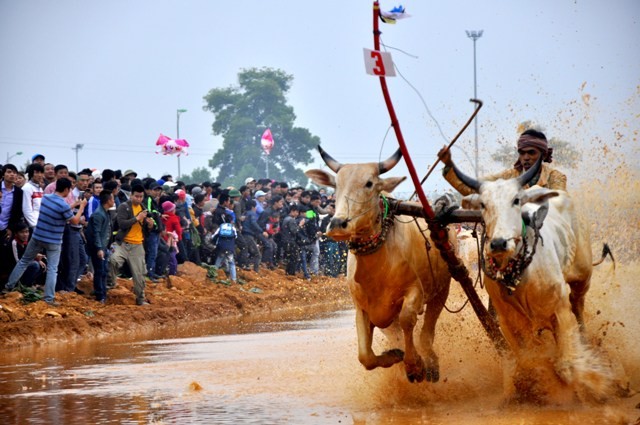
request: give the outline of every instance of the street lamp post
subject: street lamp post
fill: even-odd
[[[7,152],[7,156],[6,163],[9,163],[12,158],[16,156],[22,155],[23,152],[19,151],[12,155],[9,154],[9,152]]]
[[[71,149],[75,151],[76,161],[76,172],[80,171],[79,170],[78,159],[78,152],[83,148],[84,144],[76,144],[76,146],[72,148]]]
[[[466,32],[467,36],[473,40],[473,52],[474,74],[474,99],[477,99],[477,85],[476,62],[476,41],[483,35],[483,30],[475,31],[476,30],[471,31],[467,30]],[[477,115],[474,119],[475,133],[475,174],[478,179],[479,168],[478,153],[479,152],[478,145],[478,126]]]
[[[180,137],[179,129],[180,125],[180,115],[183,113],[187,112],[187,109],[177,109],[177,135],[176,139],[179,139]],[[178,175],[176,179],[179,180],[180,178],[181,172],[180,161],[180,157],[179,153],[177,157],[178,165]]]

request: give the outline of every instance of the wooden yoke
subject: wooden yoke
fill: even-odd
[[[448,238],[446,224],[437,220],[422,188],[402,134],[400,127],[388,90],[384,73],[379,78],[383,94],[397,139],[423,210],[422,215],[428,223],[431,239],[445,261],[453,278],[460,283],[482,325],[497,349],[501,351],[507,347],[503,336],[496,321],[487,311],[473,287],[473,283],[465,266],[457,256],[454,248]],[[380,11],[379,2],[375,0],[373,6],[373,18],[374,54],[380,51],[380,38],[379,23]]]

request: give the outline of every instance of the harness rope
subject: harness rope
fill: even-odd
[[[378,219],[381,223],[381,230],[365,239],[347,241],[348,249],[355,255],[361,256],[373,254],[381,248],[385,241],[389,230],[393,226],[395,215],[390,210],[389,203],[386,197],[381,194],[380,197],[381,199],[379,204],[382,204]],[[373,207],[368,210],[364,212],[370,211]]]
[[[495,262],[493,258],[485,259],[484,248],[486,241],[486,229],[482,235],[482,248],[480,258],[481,268],[488,277],[504,286],[507,290],[508,295],[512,295],[521,281],[522,275],[531,262],[536,251],[536,247],[539,239],[543,243],[539,230],[533,226],[534,234],[534,241],[530,253],[527,253],[528,243],[527,244],[526,225],[522,220],[522,244],[516,256],[508,261],[507,265],[504,270],[497,269]]]

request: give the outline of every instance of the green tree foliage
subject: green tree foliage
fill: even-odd
[[[572,168],[576,168],[582,159],[582,154],[569,142],[561,140],[557,138],[552,138],[548,140],[549,146],[553,148],[553,164],[561,167]],[[515,141],[513,144],[504,144],[495,152],[491,156],[492,159],[508,168],[513,166],[518,157]],[[531,121],[526,121],[518,125],[518,134],[532,128],[543,132],[545,131],[534,126]]]
[[[187,184],[199,184],[206,181],[212,181],[212,177],[210,171],[205,167],[199,167],[194,169],[190,175],[183,175],[178,178]]]
[[[305,184],[307,180],[302,169],[297,167],[312,163],[311,150],[320,143],[319,137],[313,135],[306,128],[294,127],[295,115],[292,107],[288,105],[285,96],[290,89],[293,77],[280,70],[268,68],[241,70],[238,75],[239,86],[213,89],[204,97],[206,104],[203,109],[214,113],[213,134],[223,136],[223,147],[217,151],[209,162],[209,167],[220,170],[216,179],[225,186],[232,185],[237,187],[243,184],[245,178],[250,176],[255,178],[266,177],[266,168],[261,146],[261,136],[266,128],[270,128],[276,144],[268,157],[269,178],[296,184]]]

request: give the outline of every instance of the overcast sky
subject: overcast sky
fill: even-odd
[[[288,99],[297,116],[296,124],[319,136],[325,149],[342,162],[370,162],[389,155],[398,147],[392,132],[384,140],[390,122],[377,79],[365,74],[362,48],[372,48],[372,2],[361,0],[313,2],[248,0],[222,1],[101,0],[0,0],[0,162],[19,151],[24,153],[11,161],[21,165],[36,152],[45,154],[48,162],[65,164],[75,170],[75,145],[85,144],[78,154],[80,168],[134,169],[144,175],[177,174],[177,159],[155,154],[155,141],[160,133],[176,137],[176,109],[187,109],[180,119],[180,135],[191,143],[190,155],[180,160],[183,174],[205,165],[223,141],[211,132],[213,114],[203,111],[203,96],[211,89],[237,85],[237,74],[242,68],[269,67],[281,69],[295,77]],[[409,148],[422,176],[445,141],[423,105],[421,95],[447,139],[454,136],[473,110],[468,98],[473,96],[473,43],[464,30],[485,30],[477,45],[477,91],[485,105],[478,118],[481,167],[488,172],[500,167],[488,158],[499,142],[515,144],[517,123],[531,119],[543,126],[549,138],[556,137],[573,142],[585,150],[600,149],[622,153],[639,167],[638,137],[640,106],[640,0],[437,1],[409,0],[402,2],[412,17],[393,25],[382,24],[382,40],[389,48],[401,76],[389,80],[390,89]],[[472,164],[461,152],[473,157],[473,125],[459,142],[453,158],[472,174]],[[408,175],[403,163],[389,174]],[[390,9],[401,2],[382,1],[382,9]],[[441,182],[439,175],[429,180],[436,186]]]

